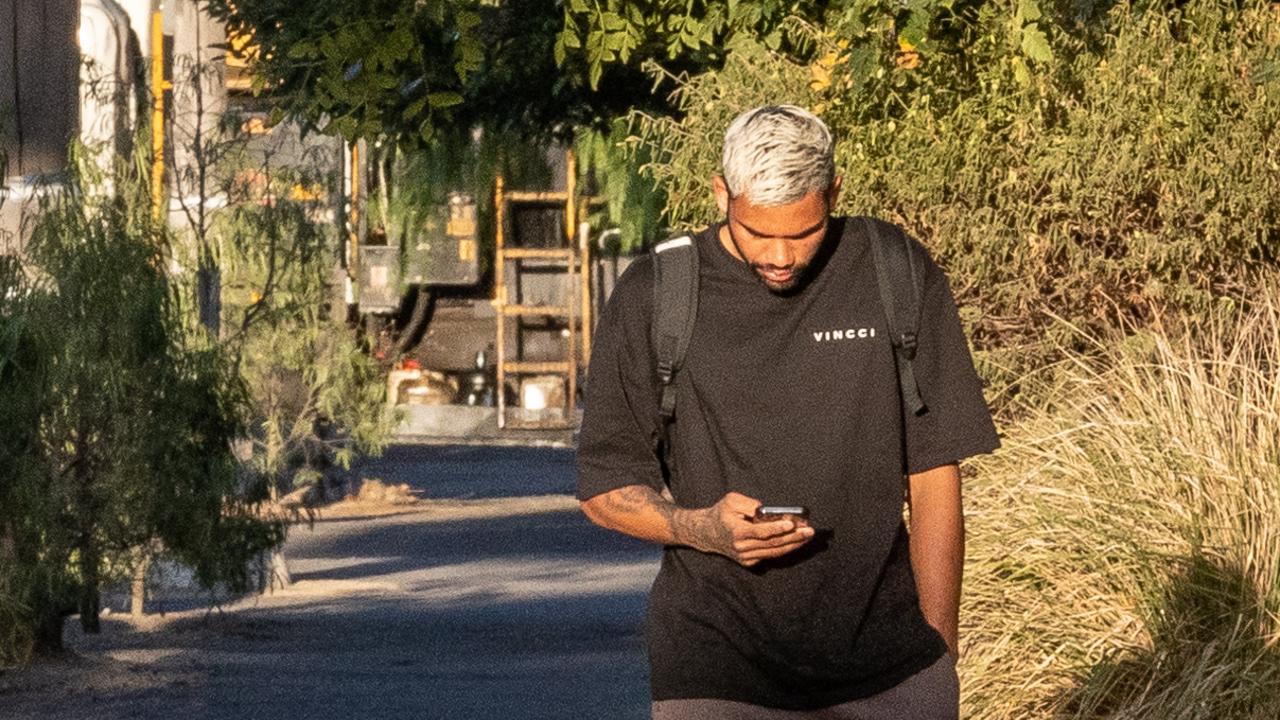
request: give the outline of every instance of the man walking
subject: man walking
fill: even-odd
[[[639,260],[621,278],[598,327],[579,451],[579,497],[584,513],[599,525],[666,546],[662,566],[651,593],[647,628],[654,718],[956,718],[959,689],[954,667],[964,542],[958,461],[999,446],[944,274],[921,252],[918,341],[909,367],[926,409],[908,410],[900,384],[903,361],[895,354],[873,253],[874,220],[830,216],[841,188],[830,131],[815,115],[794,106],[766,106],[739,115],[724,135],[723,174],[711,181],[723,221],[689,239],[698,258],[697,309],[687,353],[672,385],[678,402],[667,434],[651,331],[656,304],[683,300],[654,296],[655,266]],[[803,507],[806,512],[757,517],[760,505]],[[904,499],[910,509],[910,532],[903,518]]]

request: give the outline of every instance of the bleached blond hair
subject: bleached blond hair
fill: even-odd
[[[744,197],[755,206],[769,207],[791,203],[815,191],[826,191],[835,178],[834,143],[829,128],[811,112],[793,105],[768,105],[746,111],[736,117],[725,132],[722,159],[722,173],[731,197]]]

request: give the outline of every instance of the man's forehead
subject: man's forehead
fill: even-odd
[[[827,220],[828,208],[825,193],[813,192],[794,202],[775,206],[761,206],[751,203],[749,199],[742,197],[730,198],[730,212],[735,222],[754,235],[777,237],[805,237],[821,229]]]

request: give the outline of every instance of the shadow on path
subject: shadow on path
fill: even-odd
[[[86,678],[0,694],[0,718],[171,718],[220,720],[302,718],[644,718],[648,716],[647,671],[641,634],[646,595],[658,565],[659,549],[591,526],[576,510],[528,510],[519,504],[538,484],[549,493],[572,483],[571,455],[539,449],[541,465],[513,449],[467,448],[456,454],[432,447],[424,456],[410,451],[388,461],[402,476],[383,474],[385,480],[438,488],[438,483],[461,485],[481,469],[451,467],[455,462],[551,474],[558,467],[558,478],[514,476],[512,489],[486,475],[478,484],[485,497],[510,497],[494,517],[459,520],[409,514],[295,528],[286,549],[295,583],[288,591],[240,602],[225,613],[184,612],[154,631],[134,631],[126,623],[109,621],[102,636],[76,636],[73,646],[95,666]]]
[[[388,448],[382,457],[364,460],[354,465],[347,475],[348,479],[377,478],[392,484],[405,483],[424,492],[425,498],[492,498],[574,493],[575,487],[574,451],[568,449],[470,446],[395,445]]]

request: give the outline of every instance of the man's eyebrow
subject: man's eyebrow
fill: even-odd
[[[736,222],[751,234],[758,237],[778,237],[784,239],[796,239],[805,237],[817,231],[828,221],[824,218],[815,224],[803,230],[793,234],[787,235],[771,236],[755,229],[740,220]]]

